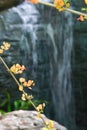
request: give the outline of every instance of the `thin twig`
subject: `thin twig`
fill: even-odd
[[[14,75],[10,70],[9,68],[1,56],[0,55],[0,60],[1,60],[3,64],[6,69],[10,74],[17,84],[19,87],[20,85],[20,84]]]
[[[6,69],[10,74],[17,84],[19,87],[20,85],[20,84],[13,73],[12,73],[7,65],[2,57],[0,55],[0,59]],[[39,112],[36,107],[32,100],[28,99],[28,100],[32,105],[38,113],[39,113]],[[43,117],[41,115],[40,119],[41,118],[46,127],[48,127]],[[26,92],[24,90],[22,91],[26,98],[27,100]],[[41,113],[40,112],[40,114],[41,114]]]
[[[67,11],[74,14],[81,15],[85,17],[87,17],[87,14],[85,13],[80,12],[69,8],[67,8],[65,6],[64,11]],[[48,2],[44,2],[39,0],[39,3],[45,5],[56,8],[57,7],[53,4]]]

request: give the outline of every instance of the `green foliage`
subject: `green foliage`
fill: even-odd
[[[0,110],[2,114],[3,112],[6,112],[2,110],[2,108],[5,108],[6,107],[7,110],[5,111],[10,112],[11,111],[11,104],[10,103],[11,102],[11,96],[10,96],[10,93],[6,91],[4,93],[5,94],[5,98],[4,99],[0,99],[0,108],[1,108],[1,110]],[[3,112],[2,112],[3,111]]]
[[[0,110],[0,112],[3,116],[6,112],[4,110]]]
[[[29,109],[33,110],[34,109],[31,103],[32,102],[26,101],[24,101],[20,99],[19,100],[15,100],[13,104],[14,104],[14,108],[12,109],[17,110],[31,110]],[[43,103],[41,102],[45,102],[47,105],[47,101],[39,100],[33,100],[33,102],[37,107],[37,105]]]
[[[64,0],[65,5],[66,3],[70,3],[71,0]]]
[[[33,110],[34,109],[32,105],[29,101],[24,101],[20,99],[18,100],[14,100],[13,105],[11,105],[11,94],[7,91],[5,91],[4,94],[5,94],[5,98],[4,99],[0,99],[0,110],[1,108],[0,112],[3,114],[7,112],[11,112],[13,110]],[[33,100],[34,104],[37,106],[39,104],[43,103],[43,102],[47,104],[48,102],[47,101],[39,100]],[[6,108],[6,110],[3,109]]]
[[[14,110],[21,110],[19,109],[25,110],[32,109],[32,107],[31,103],[27,101],[22,101],[20,98],[19,100],[15,100],[14,103]]]

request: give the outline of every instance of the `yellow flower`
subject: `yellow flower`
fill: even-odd
[[[43,107],[42,109],[42,104],[39,104],[37,107],[37,111],[42,111]]]
[[[19,87],[19,91],[23,91],[23,86],[21,84]]]
[[[3,49],[0,49],[0,54],[4,53],[3,52]]]
[[[25,86],[26,88],[27,84],[26,80],[23,84],[24,88]]]
[[[58,11],[64,11],[66,9],[64,8],[68,8],[70,5],[70,3],[68,2],[64,3],[66,2],[63,0],[54,0],[54,4],[57,10],[58,8]]]
[[[11,45],[7,42],[3,42],[4,48],[4,50],[8,50],[9,49]]]
[[[3,50],[8,50],[10,46],[10,44],[6,42],[3,42],[3,45],[0,46],[0,54],[1,54],[5,51]]]
[[[15,66],[16,68],[20,69],[21,67],[21,65],[17,63]]]
[[[33,85],[34,81],[32,80],[28,80],[27,87],[31,87],[29,86]]]
[[[22,70],[18,70],[16,74],[22,74],[23,71]]]
[[[27,98],[29,100],[33,99],[33,96],[32,95],[28,95]]]
[[[41,104],[39,104],[36,108],[38,112],[43,112],[44,106],[45,108],[45,103]]]
[[[22,77],[18,80],[22,83],[25,82],[25,78]]]
[[[5,50],[4,49],[4,46],[2,44],[1,49]]]
[[[49,130],[55,130],[54,123],[51,119],[50,121],[47,121],[45,122],[48,129]]]
[[[54,123],[51,119],[49,122],[49,127],[53,129],[54,127]]]
[[[25,66],[23,65],[22,64],[21,69],[22,71],[26,70]]]
[[[65,3],[64,2],[63,0],[54,0],[54,3],[56,7],[58,6],[63,7]]]
[[[70,3],[66,3],[66,6],[67,8],[70,7]]]
[[[87,0],[84,0],[85,4],[87,4]]]
[[[42,116],[40,112],[39,111],[36,117],[38,118],[42,118]]]
[[[23,93],[21,98],[24,102],[26,99],[26,98],[25,94],[24,95]]]
[[[17,65],[13,65],[10,69],[11,72],[15,74],[21,74],[22,73],[24,69],[23,70],[24,67],[19,64],[15,64]],[[23,67],[23,68],[22,69],[22,67]]]
[[[16,67],[15,66],[14,64],[10,69],[11,72],[16,73],[17,71]]]

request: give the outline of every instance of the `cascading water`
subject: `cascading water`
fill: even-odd
[[[60,38],[61,40],[58,44],[59,47],[55,47],[54,40],[54,38],[52,37],[54,33],[54,29],[50,26],[49,30],[51,38],[52,38],[54,49],[54,53],[53,51],[54,57],[56,60],[52,63],[51,64],[51,78],[52,82],[51,87],[52,97],[54,106],[55,116],[54,114],[54,119],[61,121],[59,122],[61,123],[71,130],[75,129],[75,124],[74,107],[73,90],[72,91],[71,76],[72,72],[71,71],[72,56],[73,44],[73,37],[72,32],[73,34],[72,25],[73,25],[72,20],[72,15],[70,13],[66,12],[63,15],[62,19],[61,36]],[[56,43],[57,45],[57,40]],[[57,50],[55,49],[57,48]]]
[[[12,44],[14,45],[12,46],[18,46],[19,48],[20,49],[16,50],[16,54],[15,58],[18,58],[22,63],[26,65],[27,70],[27,74],[24,75],[29,79],[34,79],[36,83],[36,86],[32,92],[35,96],[37,99],[48,100],[47,115],[58,121],[62,124],[69,128],[69,130],[75,130],[74,128],[75,124],[74,123],[73,102],[73,98],[71,80],[71,56],[73,47],[72,42],[73,44],[72,31],[72,16],[71,14],[67,12],[63,13],[58,13],[55,9],[48,7],[31,5],[33,4],[26,3],[26,2],[16,8],[12,8],[7,12],[3,12],[1,17],[0,18],[0,25],[3,25],[1,29],[3,34],[1,38],[4,40],[6,39],[9,41],[13,40]],[[11,54],[7,56],[9,61],[14,63],[13,61],[14,55]]]

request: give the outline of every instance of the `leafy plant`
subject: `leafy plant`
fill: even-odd
[[[28,101],[24,101],[20,99],[18,100],[14,100],[13,102],[13,106],[11,103],[11,94],[7,91],[5,91],[4,94],[5,98],[4,96],[4,99],[0,99],[0,112],[3,114],[7,112],[9,112],[13,110],[30,110],[28,109],[33,110],[34,109],[30,102]],[[48,102],[47,101],[39,100],[33,100],[33,102],[37,107],[39,103],[40,104],[44,102],[47,104]],[[3,109],[6,108],[5,110]]]
[[[15,100],[13,104],[14,104],[14,108],[12,109],[17,110],[23,109],[21,110],[27,110],[32,109],[30,110],[34,109],[30,102],[21,100],[20,98],[19,100]],[[37,105],[42,103],[43,101],[41,100],[33,100],[33,102],[37,107]],[[45,101],[43,102],[47,103],[47,101]]]

